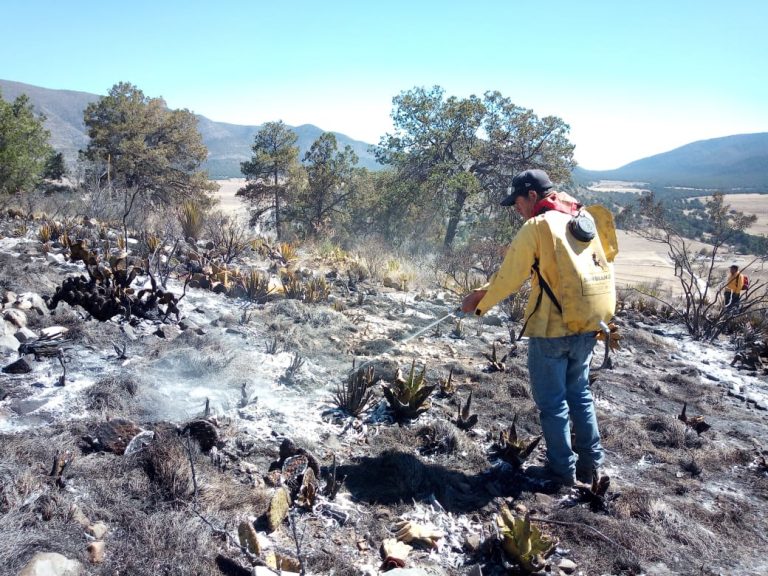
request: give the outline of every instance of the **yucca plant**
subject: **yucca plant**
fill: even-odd
[[[265,300],[271,292],[269,284],[271,280],[267,274],[252,268],[249,272],[243,275],[241,282],[249,300],[256,301]]]
[[[542,436],[537,436],[527,440],[518,439],[516,427],[517,415],[515,415],[513,422],[509,429],[500,433],[498,442],[492,444],[492,456],[503,460],[516,468],[520,468],[541,440]]]
[[[427,385],[425,380],[426,364],[418,376],[415,373],[415,360],[414,358],[408,378],[404,378],[399,368],[393,385],[383,385],[383,392],[393,411],[397,420],[412,419],[417,417],[431,407],[431,402],[428,398],[435,389],[437,385]]]
[[[286,264],[296,259],[298,255],[297,252],[296,247],[289,243],[280,243],[279,248],[279,253],[282,259]]]
[[[361,368],[353,372],[347,379],[346,385],[338,385],[334,394],[334,401],[337,407],[352,416],[357,417],[363,412],[370,402],[373,397],[373,392],[372,387],[375,381],[373,365],[366,368]]]
[[[501,506],[500,513],[496,518],[502,539],[501,545],[505,553],[519,564],[522,569],[529,573],[536,572],[544,568],[545,560],[552,552],[556,545],[556,540],[544,535],[536,526],[532,525],[528,513],[523,517],[516,517],[505,504]]]
[[[38,238],[41,243],[45,244],[49,242],[52,238],[52,230],[50,224],[42,224],[38,232]]]
[[[281,274],[281,281],[284,294],[287,299],[297,299],[301,300],[303,296],[304,288],[302,283],[298,275],[291,271],[286,271]]]
[[[187,201],[182,204],[179,220],[184,238],[191,238],[197,242],[203,229],[204,219],[204,214],[199,204],[191,201]]]
[[[314,303],[326,301],[330,294],[330,288],[325,278],[323,277],[318,277],[316,278],[312,278],[307,281],[304,287],[304,301],[307,303]]]

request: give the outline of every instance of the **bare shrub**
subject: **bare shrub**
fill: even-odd
[[[436,276],[445,278],[440,284],[459,293],[466,293],[483,285],[487,279],[485,271],[477,267],[477,258],[468,245],[460,248],[443,252],[436,260],[434,265]]]
[[[214,246],[213,250],[224,263],[228,264],[240,256],[251,247],[252,237],[246,226],[237,219],[217,211],[210,215],[205,227],[210,240]]]

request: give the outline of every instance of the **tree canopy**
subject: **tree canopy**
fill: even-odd
[[[469,207],[480,210],[494,206],[507,191],[514,173],[527,168],[543,168],[556,180],[569,180],[572,167],[574,146],[566,139],[569,128],[561,119],[552,116],[539,118],[532,111],[517,106],[498,92],[486,92],[482,98],[473,95],[466,98],[448,97],[440,86],[429,89],[418,87],[394,97],[392,117],[395,132],[383,136],[375,152],[378,161],[395,169],[400,177],[417,185],[418,195],[426,198],[411,198],[415,204],[423,204],[427,198],[435,208],[434,216],[446,220],[443,244],[448,248],[452,245],[460,223]]]
[[[339,151],[336,137],[331,133],[327,132],[322,134],[312,145],[303,158],[306,166],[308,185],[304,193],[297,199],[296,208],[311,235],[316,234],[324,228],[330,225],[334,213],[341,211],[346,201],[354,194],[355,188],[352,184],[352,177],[358,158],[350,146],[345,146],[344,150]]]
[[[281,201],[286,197],[288,189],[287,179],[292,167],[298,163],[297,135],[281,121],[265,123],[255,136],[252,147],[253,155],[251,159],[241,164],[241,170],[247,181],[247,185],[237,191],[237,195],[245,198],[251,205],[251,224],[255,223],[267,212],[272,211],[277,238],[281,238],[281,227],[285,201],[281,207]]]
[[[134,85],[122,82],[113,86],[107,95],[88,105],[84,113],[84,120],[91,140],[82,155],[98,165],[100,181],[104,184],[130,192],[132,200],[140,198],[151,203],[174,204],[185,198],[201,199],[215,187],[200,168],[207,156],[207,150],[197,129],[197,119],[189,110],[169,110],[162,98],[150,98]]]
[[[49,144],[49,133],[44,127],[45,116],[36,113],[27,95],[20,95],[12,102],[5,102],[0,94],[0,195],[15,194],[34,189],[46,175],[46,170],[56,153]]]

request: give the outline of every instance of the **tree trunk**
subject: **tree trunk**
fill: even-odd
[[[280,209],[279,200],[280,190],[278,184],[279,177],[276,170],[274,173],[274,213],[276,236],[277,241],[281,241],[281,228]]]
[[[464,189],[456,190],[453,207],[452,206],[444,239],[444,248],[449,249],[452,247],[463,210],[464,205],[468,196],[466,191]]]

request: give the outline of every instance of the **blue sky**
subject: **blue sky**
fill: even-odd
[[[416,86],[442,85],[447,94],[462,97],[495,89],[540,116],[556,115],[568,123],[577,161],[587,169],[608,169],[697,140],[735,134],[768,131],[768,2],[764,0],[526,1],[512,0],[457,2],[451,0],[337,1],[213,1],[5,0],[0,4],[0,78],[46,87],[104,94],[118,81],[130,81],[152,97],[162,96],[171,108],[186,108],[214,120],[251,125],[281,119],[292,125],[309,123],[372,143],[391,128],[392,97]]]

